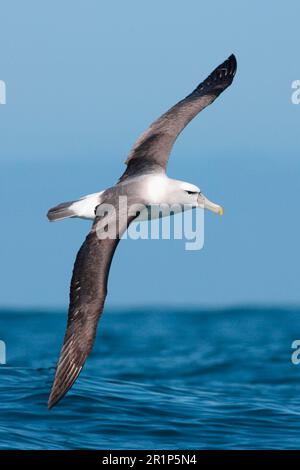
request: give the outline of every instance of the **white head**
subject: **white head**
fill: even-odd
[[[210,201],[204,196],[199,187],[189,183],[169,178],[165,175],[152,175],[146,177],[146,185],[143,179],[143,193],[148,204],[151,205],[161,204],[186,206],[184,209],[199,207],[210,210],[220,215],[224,212],[222,207]]]
[[[172,203],[176,203],[184,205],[190,205],[193,207],[199,207],[207,209],[211,211],[220,215],[223,215],[224,211],[221,206],[212,202],[204,196],[199,187],[189,183],[178,180],[172,180],[172,188],[171,195]]]

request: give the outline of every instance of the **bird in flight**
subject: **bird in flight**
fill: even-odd
[[[122,236],[132,221],[149,218],[149,208],[157,204],[177,205],[183,209],[187,208],[201,207],[222,215],[223,208],[206,198],[198,187],[192,184],[170,178],[165,174],[170,153],[177,137],[190,121],[201,111],[213,102],[233,81],[237,65],[235,56],[232,55],[220,65],[190,94],[171,108],[154,122],[150,126],[136,141],[126,161],[127,168],[115,185],[101,192],[85,196],[79,200],[63,203],[49,210],[47,216],[50,221],[76,217],[94,220],[92,227],[77,255],[74,265],[70,289],[70,298],[67,327],[48,403],[49,408],[53,407],[66,393],[75,382],[93,346],[99,319],[102,313],[107,292],[108,275],[115,250]],[[122,197],[126,197],[127,204],[125,209],[119,202]],[[133,212],[128,211],[128,207],[136,207]],[[142,209],[136,210],[137,206]],[[108,231],[111,236],[107,236]]]

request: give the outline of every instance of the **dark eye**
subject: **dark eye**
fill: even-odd
[[[190,191],[186,190],[187,194],[191,195],[192,194],[197,194],[197,192],[195,191]]]

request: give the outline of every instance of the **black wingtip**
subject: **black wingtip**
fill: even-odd
[[[234,74],[236,72],[237,66],[237,61],[236,56],[232,53],[228,58],[227,60],[228,62],[231,66],[232,70],[234,70]]]
[[[237,66],[237,60],[235,55],[231,54],[228,58],[213,71],[211,75],[214,75],[220,73],[220,79],[222,74],[225,79],[226,75],[227,77],[231,77],[233,78],[236,72]]]
[[[216,97],[231,84],[235,75],[237,68],[237,61],[235,56],[236,55],[232,54],[222,63],[197,87],[195,91],[201,94],[210,94]]]

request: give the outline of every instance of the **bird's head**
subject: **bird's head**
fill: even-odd
[[[209,210],[220,215],[223,215],[224,211],[223,207],[215,203],[214,203],[204,196],[199,187],[189,183],[184,182],[180,182],[179,189],[181,194],[180,198],[181,198],[182,203],[187,205],[190,204],[194,207],[198,207]]]

